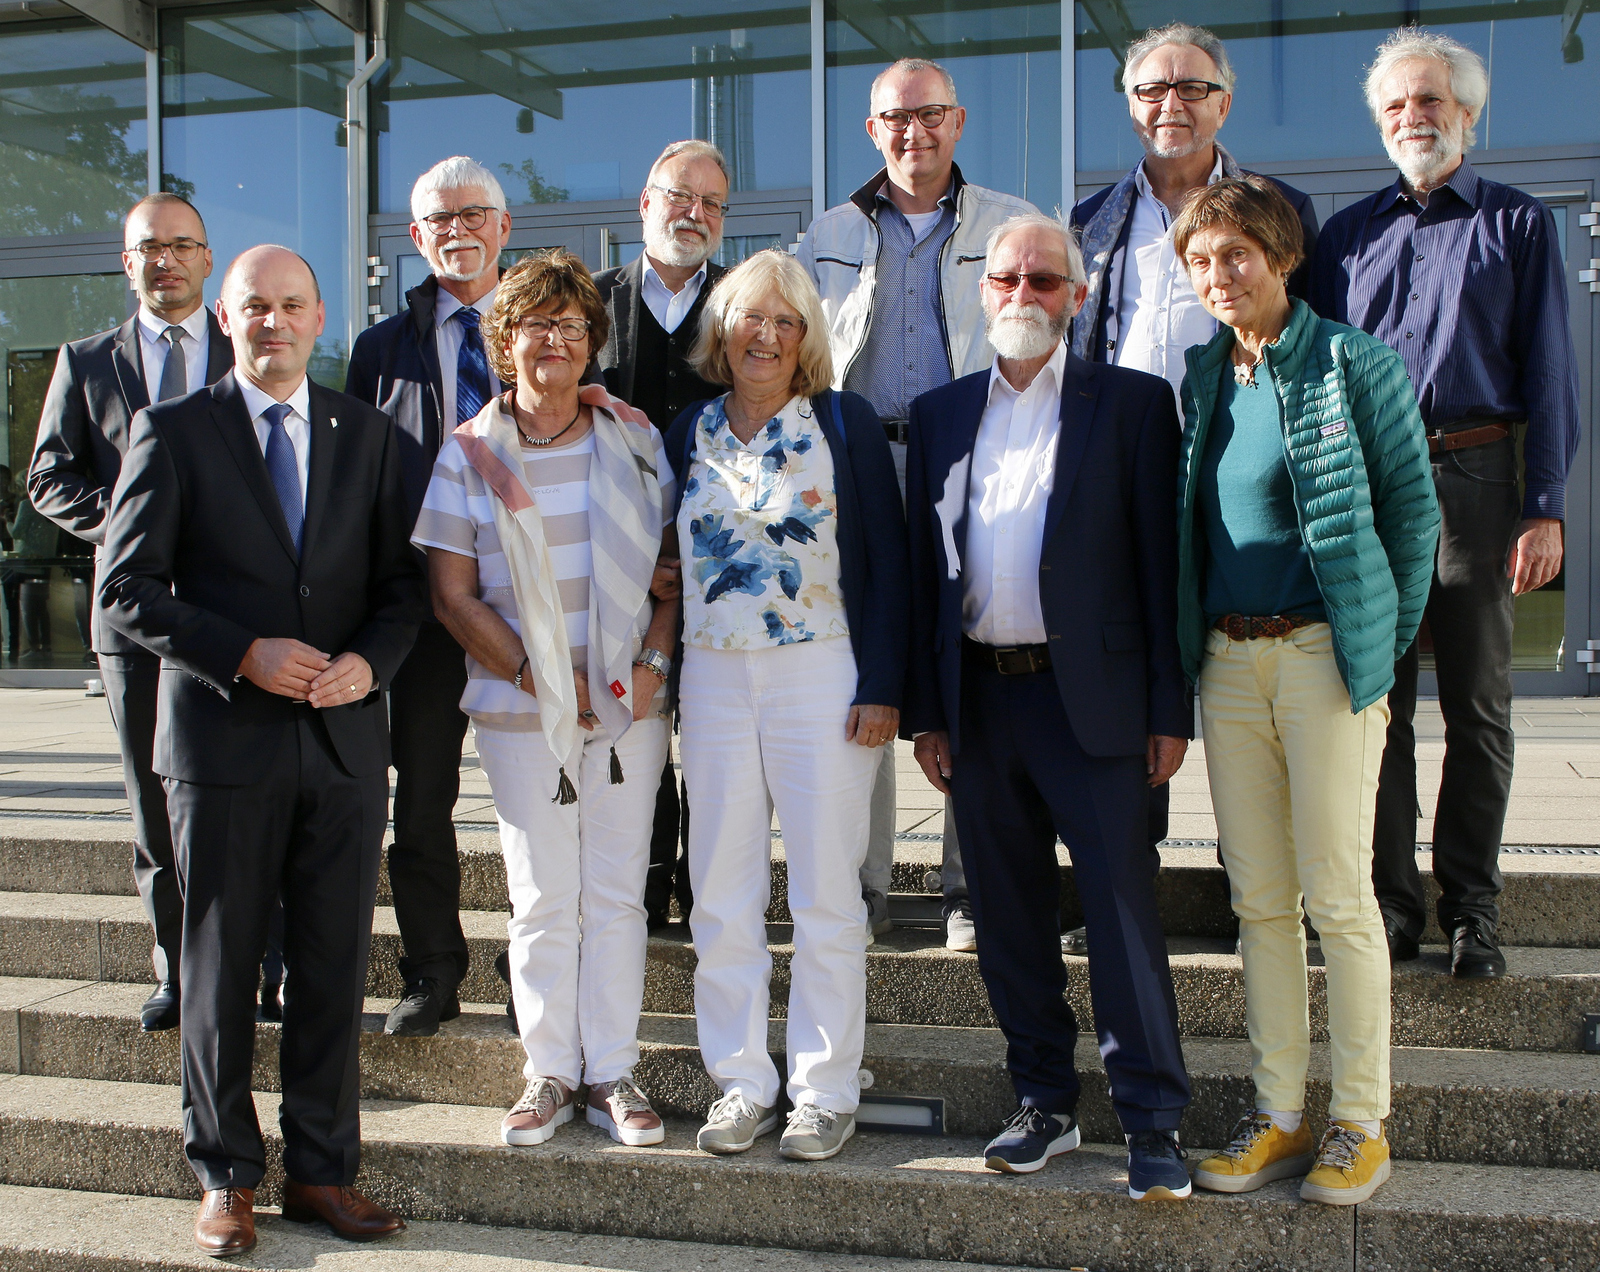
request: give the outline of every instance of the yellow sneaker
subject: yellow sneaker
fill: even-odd
[[[1202,1161],[1194,1171],[1194,1184],[1209,1190],[1228,1193],[1252,1191],[1274,1180],[1305,1175],[1316,1161],[1312,1136],[1304,1120],[1297,1131],[1289,1133],[1280,1130],[1264,1112],[1254,1112],[1240,1120],[1228,1147]]]
[[[1334,1121],[1329,1124],[1318,1150],[1317,1165],[1304,1180],[1301,1190],[1301,1199],[1335,1205],[1353,1205],[1367,1201],[1391,1175],[1390,1146],[1382,1129],[1376,1139],[1368,1138],[1364,1130],[1351,1122]]]

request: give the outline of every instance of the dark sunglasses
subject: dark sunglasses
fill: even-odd
[[[1033,291],[1043,294],[1053,293],[1072,281],[1069,277],[1054,273],[1036,272],[1025,273],[1003,272],[1001,273],[989,273],[984,276],[994,289],[1001,292],[1012,292],[1026,279]]]

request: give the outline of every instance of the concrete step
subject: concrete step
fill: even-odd
[[[1595,1065],[1587,1056],[1400,1047],[1392,1055],[1394,1109],[1387,1128],[1398,1158],[1600,1170],[1600,1091],[1595,1090]],[[48,1077],[169,1084],[180,1080],[177,1033],[143,1034],[137,1024],[146,986],[0,978],[0,1069]],[[470,1003],[433,1038],[396,1039],[380,1032],[390,1000],[369,999],[362,1040],[363,1095],[374,1098],[506,1108],[522,1093],[523,1052],[500,1007]],[[875,1075],[870,1094],[942,1097],[947,1133],[988,1135],[1014,1107],[1002,1036],[994,1029],[869,1024],[863,1065]],[[700,1061],[693,1017],[648,1014],[641,1020],[639,1079],[664,1116],[699,1119],[717,1094]],[[1243,1039],[1189,1038],[1184,1046],[1194,1098],[1183,1124],[1186,1140],[1223,1143],[1251,1098],[1249,1044]],[[1083,1038],[1077,1052],[1086,1087],[1078,1113],[1086,1139],[1116,1144],[1121,1138],[1094,1039]],[[260,1090],[278,1090],[277,1025],[259,1025],[254,1083]],[[1325,1117],[1330,1071],[1326,1045],[1314,1047],[1307,1115],[1319,1125]],[[783,1021],[772,1021],[768,1046],[782,1065]]]
[[[1507,947],[1509,975],[1501,980],[1456,982],[1447,975],[1448,951],[1430,946],[1418,960],[1398,966],[1393,975],[1395,1045],[1521,1051],[1580,1051],[1583,1015],[1600,1009],[1600,951]],[[150,932],[136,898],[0,892],[0,975],[148,983]],[[974,956],[946,951],[937,932],[896,929],[868,951],[868,1019],[879,1023],[986,1028],[994,1024]],[[1176,937],[1168,942],[1182,1028],[1187,1037],[1246,1037],[1243,980],[1239,961],[1228,942]],[[645,994],[647,1012],[692,1015],[693,949],[686,924],[671,924],[650,939]],[[470,1002],[504,1001],[505,987],[493,971],[493,959],[506,946],[504,915],[470,911],[462,916],[473,960],[460,994]],[[368,994],[396,998],[403,989],[395,968],[400,943],[392,909],[380,907],[375,916]],[[787,927],[771,926],[773,1015],[784,1015],[792,947]],[[1086,959],[1068,957],[1069,998],[1082,1021],[1092,1021]],[[1324,982],[1319,950],[1313,946],[1310,974],[1313,1038],[1326,1041]]]
[[[782,1162],[771,1137],[747,1154],[723,1160],[693,1150],[691,1124],[672,1122],[663,1146],[626,1149],[579,1121],[536,1150],[501,1146],[495,1108],[364,1100],[361,1188],[409,1218],[893,1257],[948,1259],[1026,1266],[1144,1270],[1422,1268],[1523,1270],[1594,1267],[1600,1260],[1600,1173],[1397,1162],[1392,1179],[1369,1204],[1350,1209],[1303,1204],[1291,1180],[1239,1197],[1200,1195],[1183,1204],[1140,1205],[1125,1196],[1125,1154],[1117,1148],[1087,1146],[1031,1176],[1000,1176],[981,1168],[981,1140],[862,1133],[829,1163]],[[20,1076],[0,1079],[0,1183],[193,1199],[198,1190],[181,1154],[181,1108],[173,1087]],[[257,1197],[272,1206],[281,1176],[274,1095],[255,1097],[269,1140],[269,1173]]]
[[[0,815],[0,890],[118,896],[134,894],[125,821],[21,818]],[[1505,878],[1500,935],[1506,944],[1549,948],[1600,948],[1600,855],[1567,857],[1507,854],[1501,859]],[[1164,930],[1171,936],[1226,937],[1233,927],[1224,878],[1210,850],[1178,847],[1163,849],[1163,868],[1157,881]],[[507,908],[504,866],[494,828],[466,822],[456,828],[462,871],[462,907],[466,910],[499,911]],[[937,840],[898,844],[890,889],[905,899],[935,896],[923,879],[929,868],[937,868],[940,849]],[[788,923],[786,865],[780,841],[774,847],[769,922]],[[1082,924],[1082,914],[1065,848],[1057,850],[1065,871],[1061,914],[1067,927]],[[1422,872],[1431,916],[1438,892],[1429,869]],[[1430,916],[1424,943],[1447,943]],[[391,903],[386,870],[380,873],[379,904]],[[905,913],[927,908],[904,904]]]

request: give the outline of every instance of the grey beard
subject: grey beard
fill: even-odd
[[[438,275],[452,282],[472,282],[483,276],[495,263],[495,258],[481,245],[477,245],[480,250],[480,266],[473,270],[462,270],[451,263],[452,257],[446,254],[442,247],[440,251],[440,264],[437,270]],[[458,243],[464,240],[453,240]]]
[[[720,248],[721,235],[708,229],[703,239],[698,244],[683,244],[675,237],[674,228],[682,222],[646,225],[644,235],[646,249],[651,256],[665,264],[681,268],[697,267]]]
[[[1459,139],[1440,134],[1435,135],[1433,148],[1427,152],[1401,150],[1401,143],[1393,141],[1387,136],[1383,138],[1385,149],[1390,159],[1413,186],[1430,186],[1438,175],[1463,153]]]
[[[1191,125],[1189,140],[1175,145],[1162,145],[1153,134],[1137,133],[1145,152],[1153,157],[1166,158],[1176,158],[1185,157],[1201,152],[1213,143],[1215,134],[1205,135]]]
[[[1025,361],[1048,355],[1061,340],[1071,317],[1064,312],[1054,320],[1047,318],[1041,306],[1030,304],[1024,308],[1030,312],[1013,317],[1001,317],[995,314],[987,314],[986,333],[990,342],[1000,355],[1008,360]]]

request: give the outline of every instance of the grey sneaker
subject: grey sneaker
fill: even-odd
[[[884,893],[875,889],[863,889],[863,899],[868,907],[867,929],[869,938],[885,934],[894,928],[894,924],[889,915],[887,898]],[[873,943],[870,938],[868,945]]]
[[[697,1147],[704,1151],[721,1155],[738,1153],[748,1150],[759,1136],[769,1133],[777,1127],[776,1110],[757,1105],[737,1091],[726,1095],[714,1102],[708,1111],[707,1120],[697,1135]]]
[[[836,1155],[855,1131],[854,1115],[837,1113],[809,1103],[800,1106],[790,1113],[786,1130],[781,1138],[779,1151],[783,1157],[795,1160],[822,1160]]]
[[[975,953],[977,948],[977,942],[970,902],[964,898],[955,902],[946,920],[947,939],[946,948],[953,951]]]
[[[1088,952],[1088,946],[1086,928],[1080,927],[1063,932],[1061,938],[1061,948],[1063,954],[1086,956]]]

